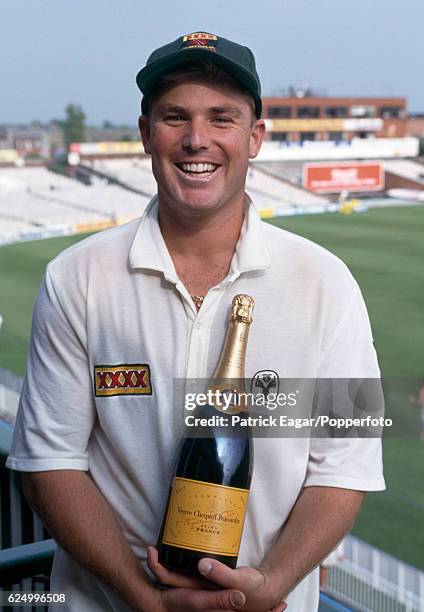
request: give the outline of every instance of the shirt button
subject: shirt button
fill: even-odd
[[[202,326],[200,322],[197,322],[196,324],[196,328],[199,329],[201,329]]]

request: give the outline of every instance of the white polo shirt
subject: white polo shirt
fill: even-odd
[[[66,250],[49,264],[35,307],[27,372],[16,423],[13,445],[7,466],[24,472],[63,469],[87,470],[117,516],[126,538],[141,562],[145,564],[147,544],[155,544],[164,511],[177,441],[173,425],[173,378],[206,378],[211,375],[222,347],[232,297],[245,292],[255,299],[254,321],[250,331],[245,372],[248,379],[261,370],[272,370],[284,378],[317,377],[379,377],[379,372],[366,310],[359,288],[345,265],[335,256],[307,240],[262,222],[250,203],[228,277],[209,291],[199,313],[178,277],[157,223],[158,201],[153,197],[140,220],[95,235]],[[258,438],[254,440],[255,465],[238,565],[257,566],[280,532],[303,486],[318,485],[361,490],[384,490],[380,440],[359,439]],[[116,597],[60,549],[55,558],[52,588],[70,592],[70,604],[61,611],[127,610]],[[295,588],[288,598],[289,610],[312,612],[318,608],[318,577],[316,569]]]

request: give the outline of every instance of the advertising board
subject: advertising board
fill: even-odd
[[[307,189],[316,193],[337,193],[343,191],[357,192],[380,191],[384,189],[384,172],[381,163],[372,163],[346,162],[348,163],[326,164],[304,164],[303,169],[303,186]]]

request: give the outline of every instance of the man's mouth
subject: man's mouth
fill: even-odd
[[[207,163],[191,163],[182,162],[175,165],[187,175],[195,176],[211,176],[216,170],[219,166],[216,164],[207,162]]]

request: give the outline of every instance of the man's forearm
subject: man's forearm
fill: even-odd
[[[306,487],[301,493],[278,539],[266,555],[261,566],[271,578],[272,584],[276,586],[279,595],[286,597],[299,581],[323,560],[342,538],[351,527],[365,497],[364,492],[331,487]]]
[[[66,551],[90,572],[97,577],[118,594],[134,610],[150,610],[155,590],[150,586],[139,562],[125,539],[121,529],[111,509],[95,485],[85,472],[73,470],[58,470],[49,472],[26,473],[22,475],[23,489],[29,503],[42,519],[50,533]]]

